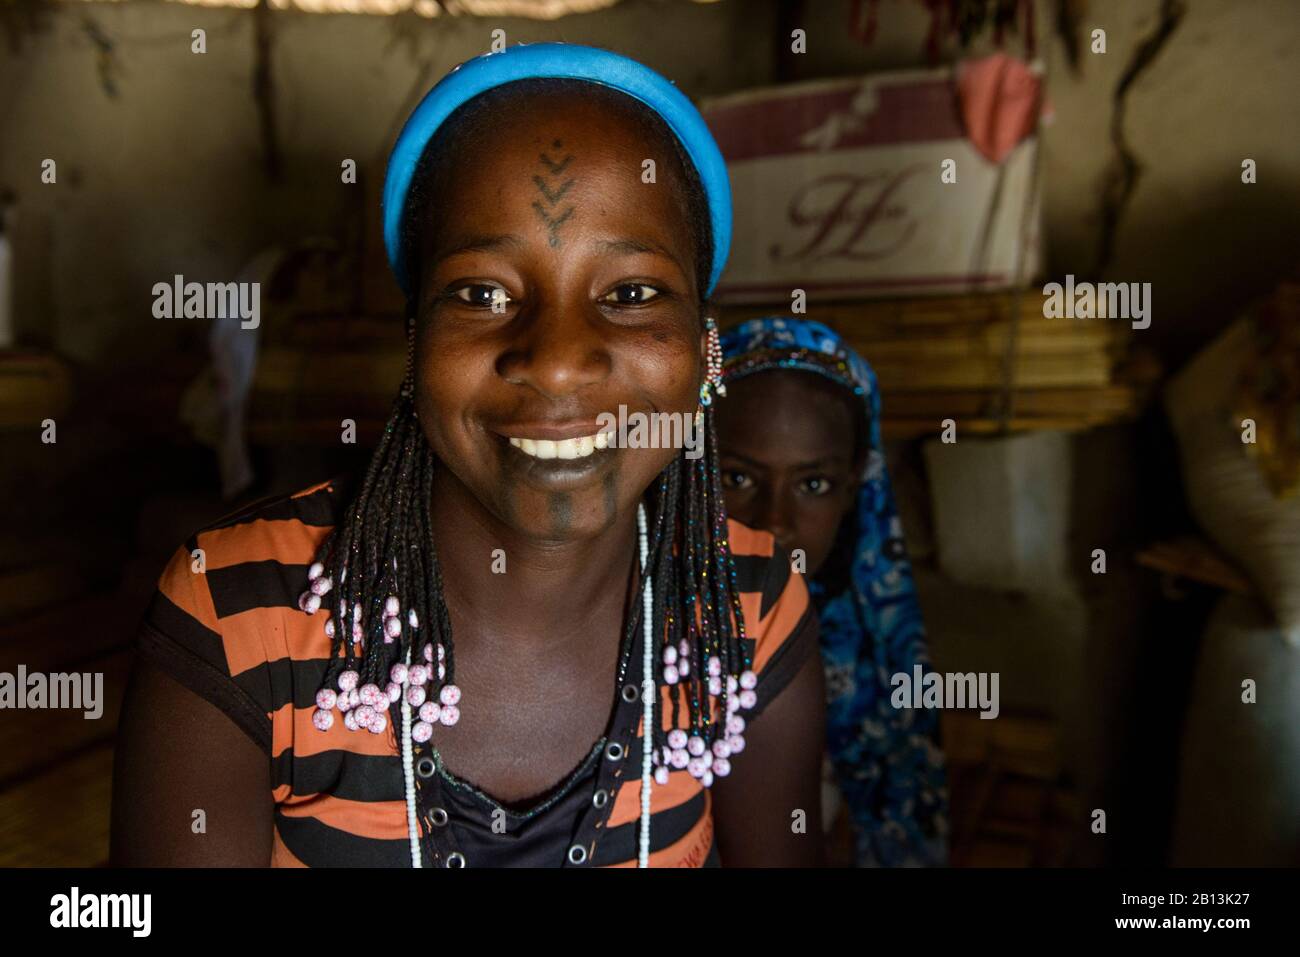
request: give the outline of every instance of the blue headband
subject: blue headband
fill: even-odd
[[[728,257],[732,225],[731,195],[725,161],[702,117],[686,96],[657,72],[629,58],[601,49],[565,43],[544,43],[509,47],[502,52],[481,55],[456,67],[431,89],[409,117],[389,158],[383,197],[384,235],[389,261],[401,287],[409,295],[404,252],[401,245],[401,221],[412,176],[431,137],[454,110],[482,92],[513,81],[531,78],[562,78],[582,80],[612,88],[643,102],[659,115],[678,138],[695,167],[708,200],[713,236],[713,263],[705,294],[712,292]]]

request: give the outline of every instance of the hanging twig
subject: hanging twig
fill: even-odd
[[[254,43],[253,96],[258,115],[266,172],[269,179],[277,183],[281,180],[282,164],[275,119],[274,88],[271,66],[272,38],[271,13],[267,0],[260,0],[254,10]]]
[[[1101,216],[1102,224],[1096,261],[1091,274],[1099,277],[1112,260],[1119,223],[1143,171],[1143,166],[1129,146],[1124,129],[1127,96],[1138,77],[1154,60],[1178,26],[1186,11],[1183,0],[1162,0],[1159,23],[1151,34],[1141,42],[1123,74],[1113,96],[1114,104],[1111,125],[1111,138],[1116,154],[1104,183]]]

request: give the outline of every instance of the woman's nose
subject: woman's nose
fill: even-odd
[[[790,547],[795,525],[794,507],[789,498],[780,488],[770,490],[764,501],[762,512],[761,526],[770,532],[783,547]]]
[[[558,303],[539,304],[529,313],[522,316],[523,328],[517,326],[509,348],[498,361],[498,371],[507,381],[528,386],[549,398],[559,398],[573,394],[607,376],[611,366],[608,344],[598,325],[586,318],[582,306]]]

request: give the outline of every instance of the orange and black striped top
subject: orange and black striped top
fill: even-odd
[[[271,866],[411,866],[402,765],[393,721],[385,734],[349,733],[339,721],[326,733],[313,727],[312,714],[331,649],[319,621],[297,607],[311,561],[346,506],[345,483],[332,480],[293,494],[257,502],[198,531],[178,550],[164,570],[140,631],[140,650],[178,680],[222,710],[268,753],[276,811]],[[424,866],[635,866],[640,805],[640,650],[632,652],[624,689],[611,686],[612,711],[607,729],[580,768],[525,812],[507,808],[443,768],[431,741],[417,756]],[[752,722],[817,649],[816,622],[805,584],[767,534],[731,521],[729,531],[747,634],[752,642],[758,702],[745,716]],[[717,866],[709,792],[684,770],[671,772],[669,784],[652,788],[651,866]],[[203,549],[203,572],[195,571],[194,549]],[[664,688],[665,730],[672,711]]]

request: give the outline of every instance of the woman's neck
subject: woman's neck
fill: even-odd
[[[431,520],[434,543],[442,573],[444,595],[454,620],[474,623],[468,634],[455,631],[455,640],[489,644],[499,653],[555,652],[567,646],[577,651],[594,640],[608,641],[603,624],[621,621],[637,552],[635,515],[620,516],[596,537],[565,541],[545,541],[521,535],[482,505],[448,469],[437,470],[432,491]]]

